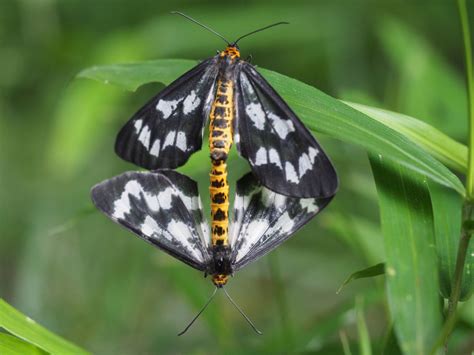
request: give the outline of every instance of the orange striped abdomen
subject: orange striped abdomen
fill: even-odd
[[[227,158],[232,144],[233,130],[232,128],[234,115],[233,98],[234,89],[232,81],[226,80],[218,80],[217,87],[216,97],[212,105],[210,116],[210,133],[209,140],[212,165],[210,175],[211,218],[212,245],[228,245],[229,204],[229,187],[227,179]]]

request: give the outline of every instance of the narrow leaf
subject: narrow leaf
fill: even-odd
[[[364,310],[363,299],[358,297],[356,300],[356,306],[357,326],[359,341],[359,354],[364,355],[372,355],[372,350],[371,346],[370,337],[367,326],[364,316]]]
[[[96,66],[88,68],[80,72],[77,76],[80,78],[87,78],[96,80],[105,84],[109,84],[121,87],[133,91],[137,90],[141,86],[147,83],[156,81],[167,85],[173,81],[187,70],[197,63],[191,60],[167,59],[159,59],[161,60],[148,61],[135,63],[112,65]]]
[[[350,349],[350,346],[347,335],[344,331],[340,330],[339,335],[343,352],[344,355],[352,355],[352,353]]]
[[[25,355],[41,355],[46,354],[44,351],[31,344],[28,343],[23,340],[11,335],[3,333],[0,333],[0,354],[5,355],[16,355],[20,354]]]
[[[338,294],[347,284],[353,280],[364,278],[374,277],[376,276],[383,275],[385,272],[385,264],[383,263],[379,263],[377,264],[372,266],[358,271],[351,274],[341,285],[336,293]]]
[[[449,187],[464,195],[464,187],[457,177],[444,166],[414,143],[398,132],[310,86],[299,81],[268,70],[260,69],[260,71],[296,112],[308,127],[349,143],[358,145],[375,154],[381,154],[413,171],[421,173],[439,183]],[[140,86],[149,82],[160,82],[167,84],[193,66],[197,62],[188,60],[158,60],[139,63],[98,66],[79,72],[78,77],[87,78],[117,85],[130,90],[134,90]]]
[[[389,309],[393,320],[396,334],[401,348],[404,354],[427,354],[434,343],[441,329],[441,313],[438,295],[439,289],[434,241],[434,228],[430,197],[424,177],[413,173],[402,166],[385,161],[382,157],[372,157],[371,162],[379,198],[382,230],[384,237],[386,256],[386,278]]]
[[[88,354],[88,352],[65,340],[43,327],[8,304],[4,300],[0,299],[0,326],[12,334],[50,353],[55,354]]]
[[[434,157],[447,166],[461,173],[466,173],[467,169],[467,147],[451,138],[437,129],[422,121],[409,116],[378,108],[354,103],[346,102],[350,106],[404,135],[417,144]]]

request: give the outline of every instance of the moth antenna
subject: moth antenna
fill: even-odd
[[[217,286],[209,299],[203,307],[199,312],[186,327],[183,331],[178,334],[178,336],[180,336],[184,334],[193,324],[204,311],[211,302],[215,295],[217,291]]]
[[[289,22],[279,22],[272,24],[259,29],[255,30],[240,37],[232,43],[232,45],[236,45],[240,40],[255,33],[260,32],[269,28],[280,25],[285,24],[289,24]]]
[[[260,335],[264,335],[263,334],[260,330],[259,331],[250,319],[243,311],[235,302],[228,293],[225,287],[223,285],[222,287],[224,291],[224,292],[229,300],[239,312],[246,320],[256,333]]]
[[[201,23],[189,16],[185,14],[178,11],[172,11],[171,14],[176,14],[184,17],[190,21],[202,27],[216,35],[222,39],[228,44],[226,45],[230,45],[230,42],[226,40],[223,36],[214,30],[207,26]]]

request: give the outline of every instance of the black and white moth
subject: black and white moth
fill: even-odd
[[[248,34],[231,43],[224,39],[229,45],[215,56],[202,62],[179,78],[154,97],[132,116],[119,133],[116,140],[115,151],[122,158],[146,169],[173,169],[183,165],[193,153],[201,148],[204,129],[212,109],[219,119],[219,110],[215,110],[216,91],[226,82],[225,90],[231,90],[229,107],[233,110],[231,129],[237,149],[241,156],[247,159],[254,174],[265,187],[283,195],[308,198],[326,198],[334,195],[338,186],[338,179],[335,169],[319,144],[281,97],[256,70],[254,66],[241,58],[237,42]]]
[[[322,210],[330,202],[331,198],[318,199],[289,197],[274,192],[261,185],[252,173],[248,173],[237,182],[232,221],[230,226],[229,245],[224,248],[211,247],[209,226],[204,216],[196,182],[186,176],[171,170],[161,170],[152,172],[127,172],[98,184],[91,191],[92,199],[97,208],[115,222],[123,226],[141,238],[190,266],[213,277],[213,281],[217,287],[224,286],[218,282],[220,277],[230,275],[271,251],[293,235],[299,229]]]

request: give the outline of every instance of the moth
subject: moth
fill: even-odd
[[[116,139],[115,150],[120,157],[148,170],[163,169],[174,169],[183,165],[193,153],[201,148],[204,130],[211,115],[210,138],[211,158],[215,161],[225,161],[230,147],[234,142],[240,155],[247,159],[254,174],[263,186],[280,194],[303,198],[326,198],[334,195],[338,186],[338,177],[330,160],[316,140],[281,97],[257,71],[253,65],[240,57],[238,42],[246,36],[286,22],[281,22],[250,32],[231,43],[215,31],[184,14],[175,12],[216,34],[226,42],[226,48],[213,57],[205,60],[184,74],[154,97],[133,115],[120,131]]]
[[[269,252],[289,238],[306,223],[324,209],[332,198],[298,198],[282,195],[263,186],[251,172],[245,175],[237,181],[228,245],[211,245],[209,226],[203,214],[202,204],[199,196],[197,183],[190,178],[173,170],[160,170],[152,172],[127,172],[98,184],[92,188],[91,195],[95,206],[111,219],[142,239],[197,270],[211,276],[212,281],[216,287],[209,301],[182,333],[183,334],[207,306],[218,289],[222,289],[255,330],[259,332],[230,297],[224,287],[228,281],[228,277]]]

